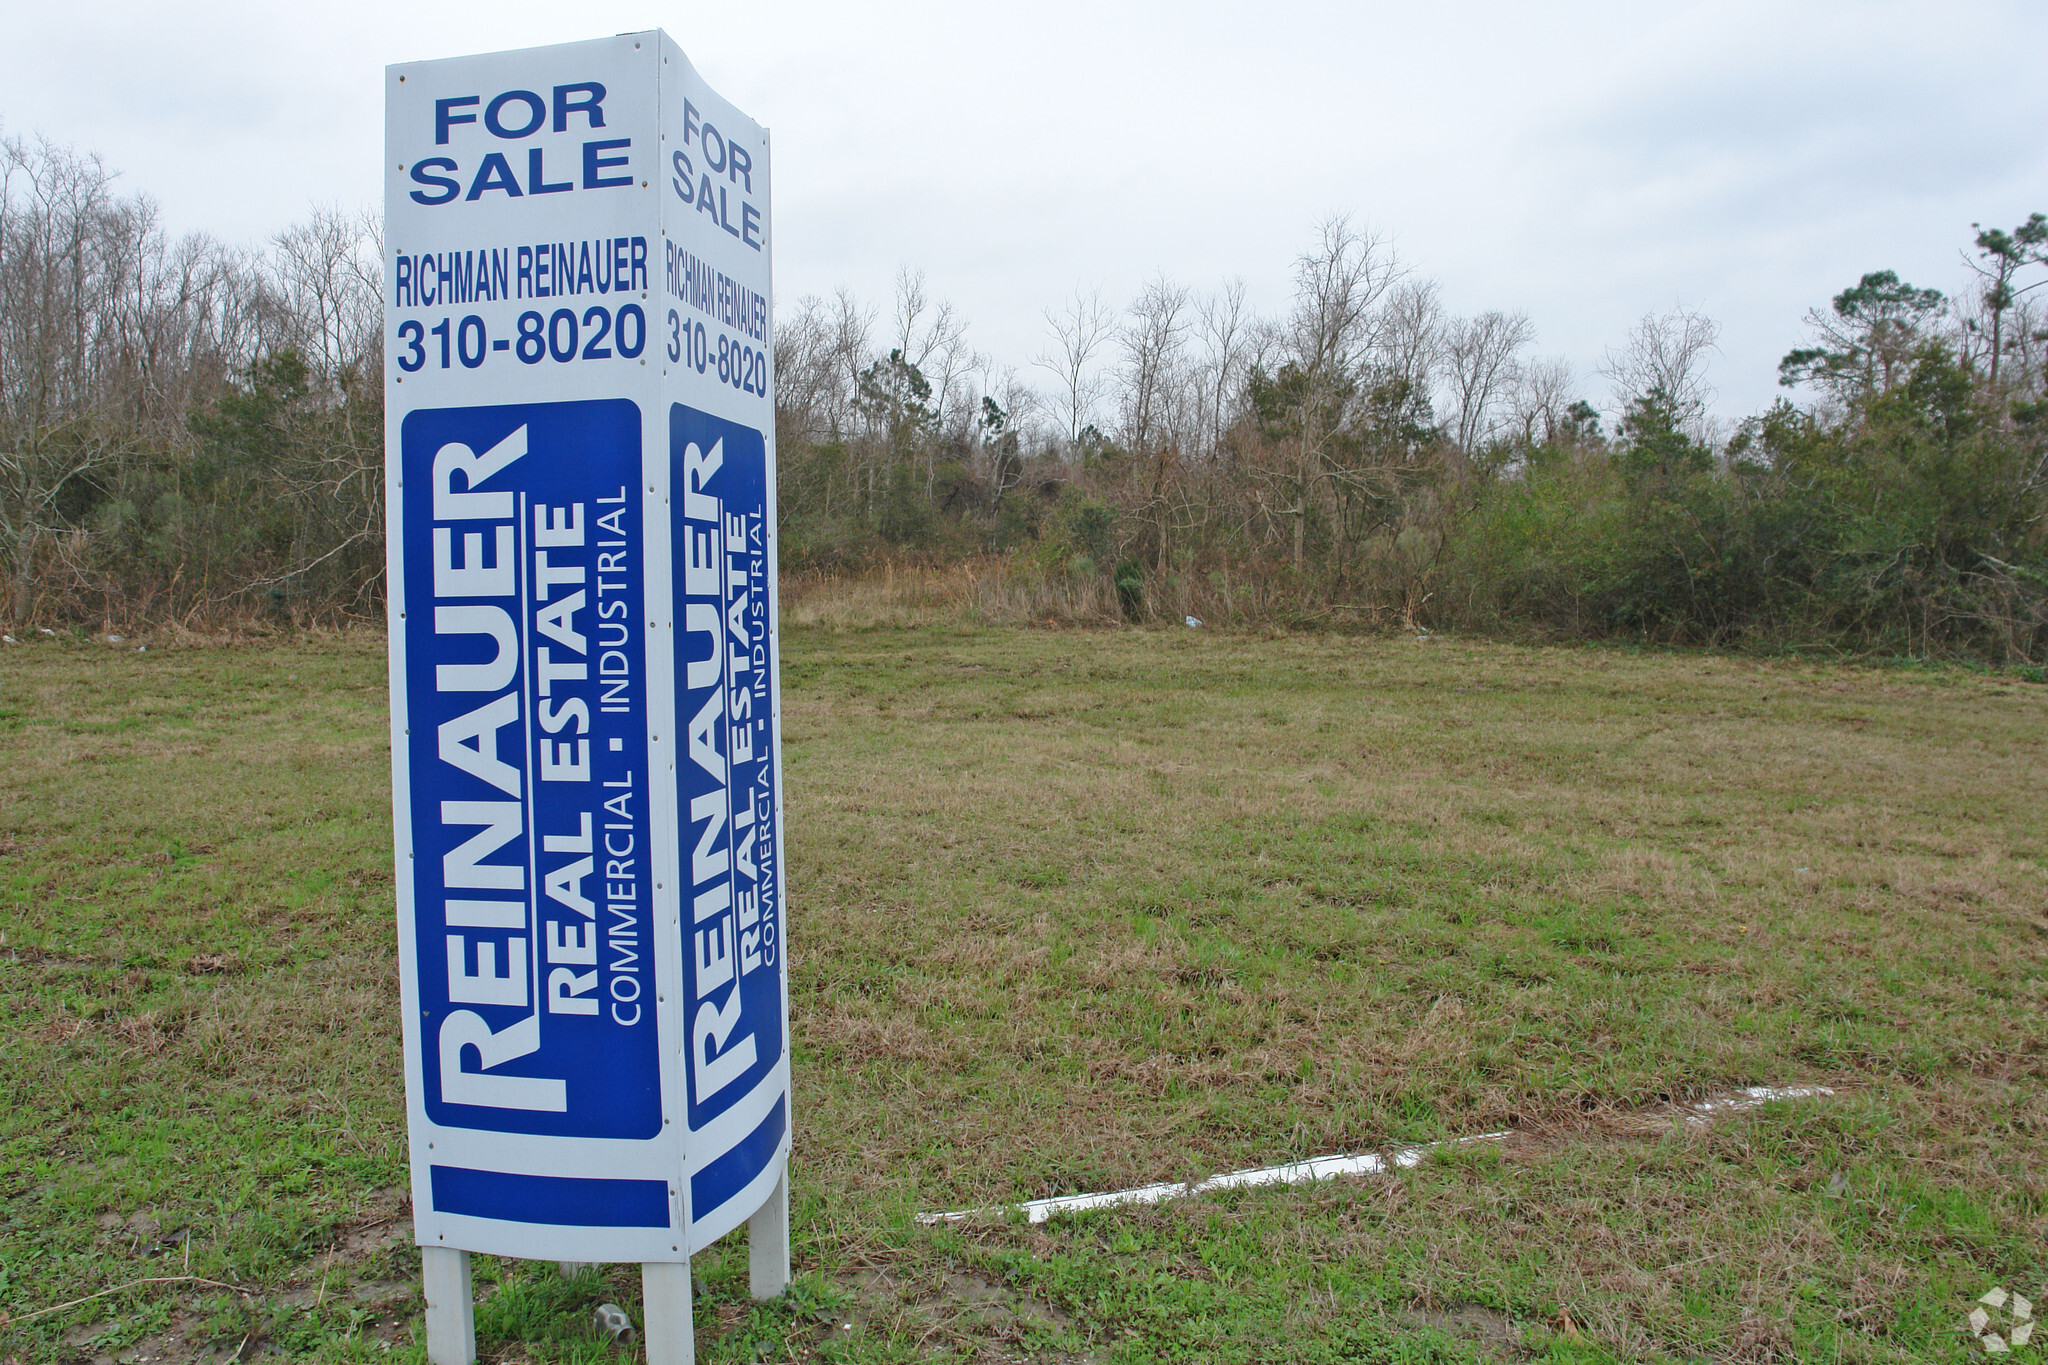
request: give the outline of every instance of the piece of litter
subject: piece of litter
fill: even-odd
[[[49,628],[39,628],[41,634],[48,636],[55,636],[55,631]]]
[[[1188,628],[1198,628],[1203,626],[1204,622],[1200,619],[1192,615],[1187,615],[1184,620]]]
[[[0,639],[4,639],[5,643],[14,644],[19,643],[14,636],[8,634],[0,637]]]
[[[1715,1114],[1753,1109],[1773,1101],[1828,1097],[1836,1093],[1828,1087],[1772,1087],[1759,1086],[1746,1088],[1727,1098],[1704,1101],[1692,1106],[1685,1122],[1694,1125],[1707,1124]]]
[[[2004,1306],[2008,1296],[2006,1291],[2001,1287],[1995,1287],[1981,1296],[1979,1302],[1995,1309]]]
[[[117,645],[124,642],[124,637],[117,634],[110,634],[105,637],[108,643]]]
[[[1798,867],[1794,871],[1799,874],[1809,874],[1812,870],[1808,867]]]
[[[980,1216],[1020,1212],[1034,1225],[1059,1214],[1126,1205],[1145,1205],[1218,1191],[1257,1186],[1297,1184],[1344,1176],[1375,1175],[1418,1166],[1429,1154],[1469,1144],[1500,1142],[1514,1136],[1509,1130],[1393,1149],[1387,1154],[1332,1155],[1278,1166],[1235,1171],[1192,1182],[1166,1182],[1113,1192],[1053,1197],[1012,1205],[916,1214],[918,1224],[929,1225],[957,1222]],[[1753,1109],[1772,1101],[1833,1096],[1834,1091],[1826,1087],[1783,1087],[1753,1086],[1721,1099],[1713,1099],[1691,1106],[1684,1122],[1703,1126],[1716,1115]]]
[[[1228,1172],[1193,1182],[1167,1182],[1114,1192],[1055,1197],[1031,1201],[1016,1206],[1032,1224],[1042,1223],[1056,1214],[1123,1205],[1152,1204],[1187,1196],[1247,1187],[1296,1184],[1343,1176],[1380,1174],[1416,1166],[1433,1150],[1473,1143],[1504,1141],[1511,1134],[1504,1131],[1397,1149],[1385,1158],[1375,1153],[1326,1156],[1279,1166]],[[1006,1212],[1008,1206],[916,1215],[917,1221],[926,1225],[961,1221],[981,1214]]]
[[[630,1342],[633,1338],[635,1329],[630,1315],[620,1306],[610,1303],[599,1304],[593,1314],[593,1323],[596,1328],[612,1340]]]

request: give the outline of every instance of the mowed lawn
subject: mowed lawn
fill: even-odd
[[[1982,1354],[1964,1318],[1993,1285],[2048,1305],[2048,689],[1993,675],[1391,638],[939,628],[787,632],[785,661],[798,1287],[778,1306],[747,1303],[743,1244],[698,1258],[703,1359],[1190,1361],[1959,1360]],[[261,647],[129,650],[61,640],[0,649],[0,1305],[0,1361],[422,1357],[404,1191],[382,639],[367,635]],[[920,1226],[915,1215],[1506,1130],[1511,1140],[1453,1146],[1402,1173],[1057,1218]],[[593,1303],[639,1301],[630,1267],[563,1282],[551,1266],[479,1261],[481,1345],[495,1361],[625,1359],[587,1327]],[[1835,1091],[1687,1124],[1684,1107],[1757,1084]],[[180,1275],[53,1313],[25,1315],[130,1281]]]

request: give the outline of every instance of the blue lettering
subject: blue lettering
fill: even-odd
[[[419,184],[436,187],[436,192],[416,190],[409,195],[415,202],[429,206],[444,204],[456,198],[461,191],[458,181],[431,173],[436,170],[454,172],[458,166],[452,159],[444,157],[430,157],[415,163],[411,172],[411,179]]]
[[[601,105],[607,89],[595,81],[553,86],[553,132],[566,132],[569,113],[584,112],[589,128],[606,127]],[[579,93],[585,97],[579,100],[569,97]]]
[[[448,145],[451,126],[459,124],[472,124],[476,122],[475,113],[457,114],[453,110],[466,106],[474,106],[480,103],[480,96],[468,96],[439,99],[435,102],[436,120],[436,145]],[[447,169],[455,169],[451,162]]]
[[[544,159],[544,149],[539,146],[529,150],[529,169],[528,192],[537,195],[569,191],[573,189],[573,183],[569,181],[550,183],[546,182],[543,163]]]
[[[603,152],[630,146],[630,138],[589,142],[583,143],[583,189],[594,189],[631,186],[632,178],[630,174],[608,177],[603,174],[606,169],[627,165],[627,156],[604,157]]]
[[[485,157],[465,199],[469,202],[477,201],[486,191],[496,189],[507,193],[509,197],[521,197],[523,192],[502,153],[492,152]]]
[[[484,118],[485,125],[492,134],[502,139],[517,140],[531,135],[539,129],[547,117],[547,106],[536,93],[522,90],[513,90],[497,95],[486,108]],[[526,105],[531,115],[524,127],[516,129],[507,128],[501,121],[500,113],[507,104],[516,101]]]

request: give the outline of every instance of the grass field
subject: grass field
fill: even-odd
[[[698,1258],[702,1359],[1958,1361],[1978,1353],[1963,1318],[1993,1284],[2048,1298],[2048,688],[1985,675],[1393,639],[943,627],[858,631],[792,626],[785,643],[799,1285],[782,1304],[747,1302],[743,1244]],[[0,649],[0,1304],[0,1361],[422,1357],[403,1176],[382,640],[367,636],[258,647],[125,651],[71,640]],[[1506,1129],[1513,1139],[1452,1149],[1400,1174],[1057,1218],[919,1226],[914,1215]],[[586,1325],[594,1302],[638,1303],[628,1268],[563,1282],[550,1266],[479,1261],[479,1339],[495,1361],[619,1359]],[[1679,1107],[1754,1084],[1828,1086],[1837,1093],[1688,1126]],[[176,1276],[53,1313],[27,1314],[136,1279]]]

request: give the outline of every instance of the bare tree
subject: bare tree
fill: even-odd
[[[1574,373],[1568,362],[1560,358],[1539,358],[1521,366],[1511,400],[1511,417],[1523,446],[1556,444],[1571,427],[1569,413],[1576,399]]]
[[[877,312],[872,305],[862,305],[849,289],[842,287],[835,292],[831,307],[828,349],[827,354],[838,367],[838,382],[832,392],[832,423],[834,431],[843,431],[851,428],[859,373],[872,361],[874,349],[871,339]]]
[[[1405,382],[1412,392],[1427,396],[1433,392],[1444,340],[1445,325],[1438,287],[1433,281],[1404,279],[1389,291],[1381,308],[1378,366],[1389,378]]]
[[[858,389],[861,373],[871,365],[874,311],[842,287],[832,297],[804,296],[789,316],[778,316],[774,330],[776,353],[776,415],[782,477],[791,495],[809,497],[828,517],[854,490],[847,485],[860,474],[846,462],[846,442],[859,426]]]
[[[124,338],[118,363],[121,379],[102,390],[103,405],[116,393],[126,393],[125,404],[159,441],[176,439],[185,414],[212,394],[227,369],[248,359],[261,345],[267,318],[276,312],[265,283],[262,261],[227,250],[204,236],[193,235],[172,242],[153,235],[154,207],[142,202],[147,215],[137,220],[153,227],[138,240],[128,290],[105,301],[115,315],[114,331]]]
[[[1621,347],[1608,350],[1601,372],[1613,382],[1615,398],[1622,409],[1654,393],[1661,393],[1692,431],[1702,431],[1705,408],[1714,393],[1705,376],[1712,353],[1717,350],[1718,325],[1703,314],[1680,306],[1665,313],[1646,314],[1631,331]]]
[[[1113,318],[1097,291],[1084,292],[1077,290],[1070,304],[1060,311],[1046,310],[1045,317],[1054,337],[1055,347],[1036,358],[1034,364],[1055,376],[1054,407],[1064,426],[1069,451],[1079,448],[1083,431],[1093,424],[1094,410],[1106,383],[1096,367],[1096,359],[1113,332]]]
[[[1341,387],[1358,373],[1376,337],[1374,308],[1401,276],[1401,268],[1378,234],[1353,229],[1347,216],[1336,216],[1321,224],[1317,246],[1296,259],[1294,304],[1287,331],[1293,361],[1320,384]]]
[[[966,324],[950,302],[931,300],[923,271],[913,272],[906,267],[898,271],[895,299],[895,346],[907,364],[920,371],[933,388],[935,419],[943,425],[953,389],[975,365],[976,357],[965,345]]]
[[[1147,284],[1130,306],[1125,323],[1115,337],[1123,358],[1117,376],[1123,382],[1122,423],[1125,444],[1135,452],[1148,452],[1176,428],[1174,408],[1178,403],[1185,366],[1185,341],[1191,322],[1188,290],[1161,277]]]
[[[273,242],[271,278],[282,311],[280,340],[298,349],[323,379],[337,389],[355,381],[366,366],[376,366],[382,353],[381,220],[371,211],[347,211],[333,205],[316,207],[310,218],[279,233]]]
[[[775,330],[778,420],[795,436],[808,440],[837,440],[848,430],[852,419],[852,399],[859,372],[870,363],[874,312],[842,287],[830,300],[811,295],[799,299],[792,313],[777,318]]]
[[[1376,306],[1401,275],[1400,267],[1379,236],[1353,229],[1347,217],[1328,218],[1321,226],[1317,245],[1297,259],[1295,299],[1284,340],[1292,373],[1286,420],[1293,449],[1292,506],[1284,510],[1293,517],[1292,558],[1297,571],[1305,565],[1306,523],[1340,435],[1347,427],[1377,334]]]
[[[831,402],[830,394],[841,382],[829,345],[830,325],[824,301],[814,294],[799,298],[792,310],[778,310],[773,329],[776,415],[779,442],[818,440],[823,434],[823,418]]]
[[[1037,394],[1022,383],[1014,367],[1005,366],[986,373],[980,399],[981,410],[976,420],[976,443],[983,464],[979,472],[990,495],[988,509],[991,518],[997,516],[1008,493],[1022,482],[1025,470],[1026,442],[1038,408]]]
[[[272,470],[292,503],[297,535],[288,561],[245,586],[266,588],[298,581],[354,548],[377,546],[383,526],[382,332],[382,220],[374,213],[317,205],[310,217],[274,237],[264,286],[277,312],[265,349],[274,355],[288,351],[305,360],[308,418]]]
[[[111,190],[113,175],[96,157],[82,158],[46,144],[33,148],[16,139],[0,144],[0,316],[0,531],[9,549],[13,620],[25,623],[31,610],[37,542],[52,524],[53,505],[64,484],[107,456],[107,451],[80,431],[65,432],[85,416],[91,369],[88,276],[95,287],[108,253],[102,244],[118,213]]]
[[[1451,402],[1455,412],[1453,437],[1459,448],[1471,454],[1482,446],[1495,432],[1498,405],[1510,395],[1517,380],[1519,352],[1534,341],[1534,329],[1526,315],[1491,311],[1453,322],[1445,329],[1442,353]]]
[[[1212,454],[1220,450],[1233,416],[1231,405],[1246,370],[1246,348],[1252,321],[1247,305],[1247,290],[1242,278],[1231,278],[1216,295],[1206,296],[1197,305],[1196,332],[1204,351],[1200,367],[1202,417],[1206,441]]]

